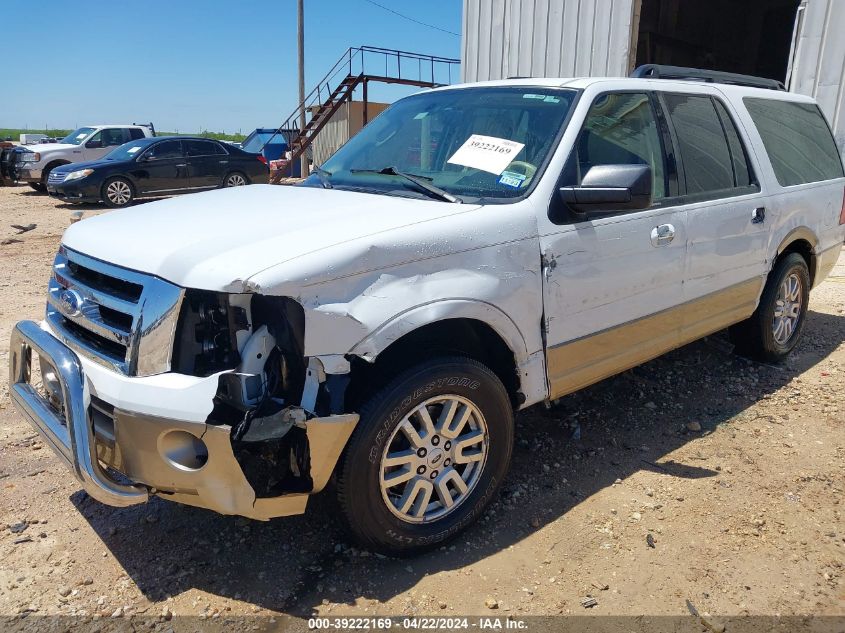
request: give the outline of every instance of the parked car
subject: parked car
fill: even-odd
[[[36,191],[46,191],[46,184],[51,171],[57,167],[68,164],[99,159],[127,141],[156,136],[153,125],[133,125],[97,125],[81,127],[72,132],[58,143],[39,144],[34,147],[19,147],[12,162],[16,180],[27,183]]]
[[[269,182],[269,169],[258,156],[211,139],[182,136],[141,139],[124,144],[99,161],[62,166],[53,170],[47,182],[48,191],[51,196],[71,202],[102,202],[110,207],[129,206],[136,198],[194,192],[208,189]]]
[[[342,515],[359,541],[369,548],[402,554],[440,545],[483,515],[506,476],[515,441],[514,411],[567,394],[726,327],[742,352],[772,363],[785,358],[801,339],[811,289],[830,274],[845,239],[845,173],[829,128],[813,99],[770,88],[765,81],[720,75],[724,83],[663,79],[518,79],[425,91],[398,101],[343,146],[301,186],[236,188],[167,200],[74,223],[64,234],[49,285],[45,322],[18,322],[11,340],[11,397],[94,498],[119,507],[144,502],[151,496],[259,519],[303,513],[308,500],[334,476]],[[28,384],[32,351],[42,360],[43,393]]]

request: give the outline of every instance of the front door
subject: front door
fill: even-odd
[[[594,165],[627,164],[649,165],[652,170],[654,203],[649,209],[583,218],[566,212],[552,214],[560,224],[540,222],[540,244],[543,260],[544,308],[548,378],[551,398],[559,397],[656,356],[676,346],[680,335],[677,307],[683,300],[683,279],[687,243],[686,212],[673,204],[678,189],[673,160],[667,159],[668,137],[655,96],[643,92],[603,93],[593,100],[559,182],[560,186],[579,185],[584,174]],[[555,198],[551,204],[564,204]]]
[[[103,128],[96,133],[84,143],[83,156],[85,161],[93,161],[101,158],[112,151],[112,150],[130,140],[126,132],[123,128]]]
[[[181,140],[167,140],[153,144],[137,161],[137,166],[133,173],[140,193],[146,194],[165,193],[178,189],[183,189],[189,186],[187,166]]]
[[[217,187],[221,185],[228,170],[228,155],[218,143],[212,141],[194,140],[186,140],[182,142],[186,149],[188,163],[190,184],[191,188],[210,187]]]

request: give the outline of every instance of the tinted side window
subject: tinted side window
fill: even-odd
[[[147,153],[147,157],[158,160],[164,159],[181,158],[182,156],[181,141],[163,141],[152,146]]]
[[[145,138],[144,133],[140,128],[129,128],[129,136],[130,140],[136,140],[140,139]]]
[[[206,156],[222,154],[224,151],[218,144],[210,141],[203,141],[190,140],[185,141],[187,156]]]
[[[780,186],[788,186],[838,178],[843,176],[843,167],[835,142],[817,105],[768,99],[747,97],[743,100],[760,134]]]
[[[619,93],[601,95],[593,103],[588,113],[574,150],[565,166],[562,185],[580,185],[584,176],[593,166],[616,164],[650,165],[653,176],[653,198],[656,202],[666,196],[666,185],[664,155],[656,120],[649,96],[643,93]]]
[[[725,106],[717,99],[713,100],[728,141],[729,150],[731,155],[734,179],[734,186],[739,187],[747,187],[756,183],[747,156],[746,152],[735,125]]]
[[[687,195],[695,195],[734,188],[733,166],[727,140],[717,113],[710,96],[666,94],[664,98],[675,129],[684,170]]]
[[[103,143],[104,147],[109,147],[121,145],[129,139],[125,139],[123,129],[119,128],[106,128],[101,131]]]

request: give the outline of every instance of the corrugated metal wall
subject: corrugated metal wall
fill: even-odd
[[[636,0],[464,0],[462,55],[462,77],[464,81],[478,81],[519,76],[569,77],[574,76],[626,76],[631,68],[629,62]]]
[[[845,0],[805,0],[799,11],[789,84],[790,90],[815,97],[832,126],[841,154],[845,160]]]

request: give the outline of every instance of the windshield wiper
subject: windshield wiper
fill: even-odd
[[[331,173],[319,167],[314,167],[313,171],[317,176],[321,184],[324,189],[332,189],[333,186],[327,177],[331,176]]]
[[[371,169],[352,169],[349,173],[370,173],[394,176],[398,176],[416,185],[419,190],[427,194],[431,197],[453,203],[461,203],[462,201],[458,198],[438,187],[424,180],[423,177],[400,171],[392,166],[388,166],[379,170]]]

